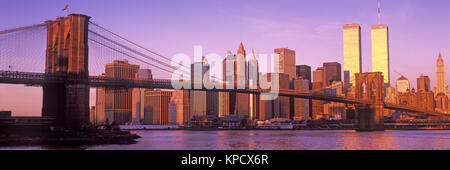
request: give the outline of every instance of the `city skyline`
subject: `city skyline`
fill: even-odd
[[[271,38],[275,42],[271,43],[266,43],[262,45],[258,45],[258,42],[255,43],[255,36],[251,36],[253,34],[241,33],[252,29],[245,28],[244,29],[236,31],[240,34],[238,39],[240,39],[248,49],[253,48],[259,53],[264,53],[264,52],[268,53],[275,48],[278,48],[286,46],[296,51],[296,61],[297,59],[296,65],[305,64],[311,66],[313,70],[322,65],[323,62],[338,62],[343,64],[342,49],[342,44],[336,45],[337,44],[342,43],[342,34],[341,30],[342,25],[352,23],[353,22],[339,23],[335,25],[338,27],[330,26],[327,31],[322,32],[324,36],[308,37],[312,39],[311,42],[320,41],[325,43],[320,47],[328,50],[327,46],[334,46],[329,50],[323,51],[321,50],[316,54],[311,53],[315,48],[316,45],[313,43],[311,44],[312,48],[311,50],[303,50],[308,48],[309,46],[305,45],[304,47],[298,47],[297,42],[289,43],[293,40],[287,40],[284,42],[276,42],[281,39],[295,35],[295,32],[291,32],[287,31],[288,35],[282,35],[280,34]],[[439,51],[441,52],[445,62],[448,55],[448,49],[444,47],[435,46],[437,47],[429,47],[430,45],[426,46],[425,48],[427,52],[422,51],[417,54],[427,53],[428,54],[419,59],[429,59],[425,62],[419,62],[422,60],[415,60],[418,62],[413,62],[412,68],[417,64],[426,64],[430,63],[430,67],[422,69],[419,71],[412,69],[408,69],[408,71],[402,72],[401,70],[406,69],[401,67],[400,66],[398,60],[401,59],[410,58],[402,56],[413,53],[415,52],[407,52],[399,53],[398,50],[404,48],[408,45],[399,45],[399,43],[394,37],[401,36],[399,37],[405,36],[401,32],[397,31],[393,31],[401,28],[394,28],[397,23],[390,21],[389,16],[389,11],[393,9],[388,9],[389,5],[396,4],[389,1],[385,2],[384,1],[382,6],[383,10],[383,23],[389,24],[390,30],[390,50],[392,51],[390,55],[391,59],[391,79],[396,80],[401,75],[396,75],[396,71],[406,76],[411,82],[413,88],[415,84],[415,78],[422,74],[430,76],[431,82],[431,86],[434,87],[436,78],[434,73],[435,71],[434,69],[435,57]],[[370,63],[371,55],[366,54],[371,52],[370,43],[370,38],[366,38],[370,36],[370,26],[376,24],[376,1],[373,1],[374,7],[373,13],[375,17],[372,19],[369,17],[364,18],[363,22],[354,21],[361,25],[361,34],[363,40],[362,44],[363,72],[370,72]],[[224,38],[225,45],[220,43],[215,46],[211,48],[210,47],[209,43],[201,44],[205,46],[204,53],[214,52],[218,52],[222,51],[222,55],[225,53],[225,49],[229,49],[234,50],[238,40],[234,40],[226,41],[227,38]],[[155,47],[167,56],[172,56],[171,52],[176,53],[183,52],[188,54],[192,54],[193,46],[189,45],[182,45],[179,51],[177,49],[171,50],[167,50],[171,48],[161,48]],[[70,12],[80,12],[86,9],[81,10],[79,8],[77,11],[77,3],[71,1],[70,8],[71,8]],[[322,38],[328,39],[326,38],[337,39],[332,45],[327,45],[328,41]],[[204,42],[211,41],[215,39],[210,37],[212,40],[205,40],[205,37],[200,37],[199,40],[194,40],[192,41]],[[137,38],[139,42],[144,41],[144,45],[151,44],[153,43],[147,43],[152,40],[142,40],[142,38]],[[239,18],[248,21],[255,21],[254,18]],[[411,1],[405,1],[409,3],[405,3],[413,6],[418,4],[413,3],[411,4]],[[99,18],[98,20],[104,22],[108,22],[110,21]],[[133,35],[127,35],[127,37],[132,37],[133,41],[136,37]],[[0,26],[1,31],[8,28],[6,27]],[[355,3],[358,5],[366,6],[366,4],[360,3]],[[136,27],[141,27],[140,23],[135,23]],[[35,20],[35,17],[26,16],[30,18],[30,20]],[[59,9],[55,9],[56,13],[61,13]],[[158,41],[156,42],[162,42],[162,44],[168,44],[164,41]],[[318,4],[308,4],[314,7]],[[170,34],[175,32],[166,32],[166,35]],[[323,57],[317,57],[317,55],[326,55]],[[262,5],[256,5],[257,7],[264,6],[263,2]],[[182,38],[182,42],[186,42],[185,38]],[[87,11],[89,12],[82,12],[88,14],[93,12]],[[369,22],[365,20],[373,20],[373,22]],[[305,24],[303,27],[309,26],[309,24]],[[426,44],[437,43],[435,41]],[[97,18],[99,16],[93,15],[94,18]],[[22,24],[17,22],[17,26],[18,25],[24,25]],[[218,30],[212,29],[214,33]],[[114,30],[119,27],[112,27]],[[409,62],[414,60],[409,60],[404,62]],[[127,32],[123,31],[126,36]],[[443,45],[448,42],[444,41]],[[11,19],[6,19],[4,20],[8,21]],[[321,26],[317,26],[316,30]],[[438,37],[433,37],[431,38],[435,39]],[[320,59],[318,63],[316,59]],[[155,74],[155,78],[159,75]],[[15,3],[10,3],[14,6]],[[27,14],[22,14],[23,17]],[[273,23],[268,24],[273,26]],[[290,26],[285,26],[290,29]],[[162,3],[158,5],[165,5]],[[337,32],[339,34],[332,34]],[[178,48],[180,46],[174,45]],[[230,34],[236,33],[235,31]],[[20,21],[26,21],[25,19]],[[10,24],[16,24],[14,22]],[[364,23],[370,23],[368,25]],[[448,26],[443,28],[449,28]],[[422,45],[424,43],[418,43]],[[232,45],[226,45],[230,43]],[[406,48],[408,49],[414,49],[412,48]],[[216,49],[218,51],[212,51]],[[398,55],[402,53],[404,55]],[[393,83],[391,80],[391,86]],[[195,2],[200,2],[199,0]],[[263,15],[262,13],[258,15]],[[366,15],[371,15],[370,13]],[[179,21],[178,19],[174,21]],[[32,24],[31,22],[27,24]],[[109,23],[104,23],[107,25]],[[150,30],[146,32],[151,32]],[[266,35],[265,33],[261,35]],[[192,44],[196,42],[191,42]],[[305,38],[309,40],[311,39]],[[336,49],[338,50],[331,50]],[[283,2],[286,3],[286,1]]]

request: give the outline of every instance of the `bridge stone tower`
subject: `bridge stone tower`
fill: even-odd
[[[47,78],[54,76],[65,78],[65,83],[59,83],[47,84],[43,86],[43,101],[42,116],[55,117],[55,126],[69,130],[80,130],[81,127],[89,124],[89,87],[87,83],[89,73],[88,72],[88,24],[90,17],[79,14],[71,14],[66,17],[59,17],[55,20],[51,21],[46,21],[47,27],[47,38],[46,61],[45,71]]]
[[[383,90],[383,76],[381,72],[373,72],[369,73],[355,73],[355,84],[356,98],[363,100],[370,101],[370,105],[356,105],[356,113],[357,117],[356,122],[358,126],[358,130],[365,131],[380,130],[384,130],[383,113],[384,108],[383,97],[384,99]]]

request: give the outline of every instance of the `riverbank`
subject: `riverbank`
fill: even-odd
[[[88,146],[93,145],[116,144],[124,145],[129,144],[133,144],[137,143],[136,139],[140,138],[140,136],[126,132],[114,132],[116,133],[97,134],[81,137],[39,137],[17,136],[8,136],[0,138],[0,146],[43,146],[47,145],[56,146]]]
[[[177,131],[181,130],[190,131],[246,131],[250,130],[261,131],[305,131],[313,130],[315,131],[326,130],[358,130],[355,128],[303,128],[283,129],[271,129],[251,128],[241,128],[237,129],[235,128],[231,129],[221,128],[180,128],[174,129],[176,128],[173,128],[169,129],[129,129],[127,130],[140,131]],[[450,130],[450,128],[386,128],[383,130]]]
[[[391,130],[368,132],[357,132],[353,130],[302,130],[264,131],[260,130],[220,131],[180,131],[148,130],[146,131],[132,131],[130,132],[141,136],[136,144],[124,145],[108,145],[72,146],[44,146],[40,145],[30,146],[6,146],[0,147],[0,150],[12,150],[16,149],[27,150],[48,150],[71,149],[94,150],[367,150],[448,150],[450,146],[448,139],[450,131],[428,130]]]

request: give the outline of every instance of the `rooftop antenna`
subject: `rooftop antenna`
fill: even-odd
[[[378,25],[382,24],[381,23],[381,9],[380,0],[378,0]]]

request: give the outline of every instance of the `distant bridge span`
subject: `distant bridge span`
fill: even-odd
[[[141,80],[135,80],[117,79],[94,76],[89,76],[87,84],[91,87],[120,88],[136,88],[159,89],[174,89],[171,80],[163,79]],[[66,81],[71,81],[71,79],[64,76],[47,75],[44,73],[18,72],[14,71],[0,71],[0,84],[22,84],[32,86],[44,86],[45,84],[60,83],[66,83]],[[277,94],[281,96],[327,101],[350,104],[371,105],[374,101],[368,100],[324,94],[315,92],[304,92],[288,89],[280,89]],[[419,113],[423,113],[434,116],[448,116],[448,115],[438,112],[406,105],[384,103],[384,108],[394,110]],[[247,89],[208,89],[204,88],[200,89],[186,89],[188,90],[205,91],[228,92],[233,92],[255,94],[265,93],[270,94],[270,90],[254,89]]]

